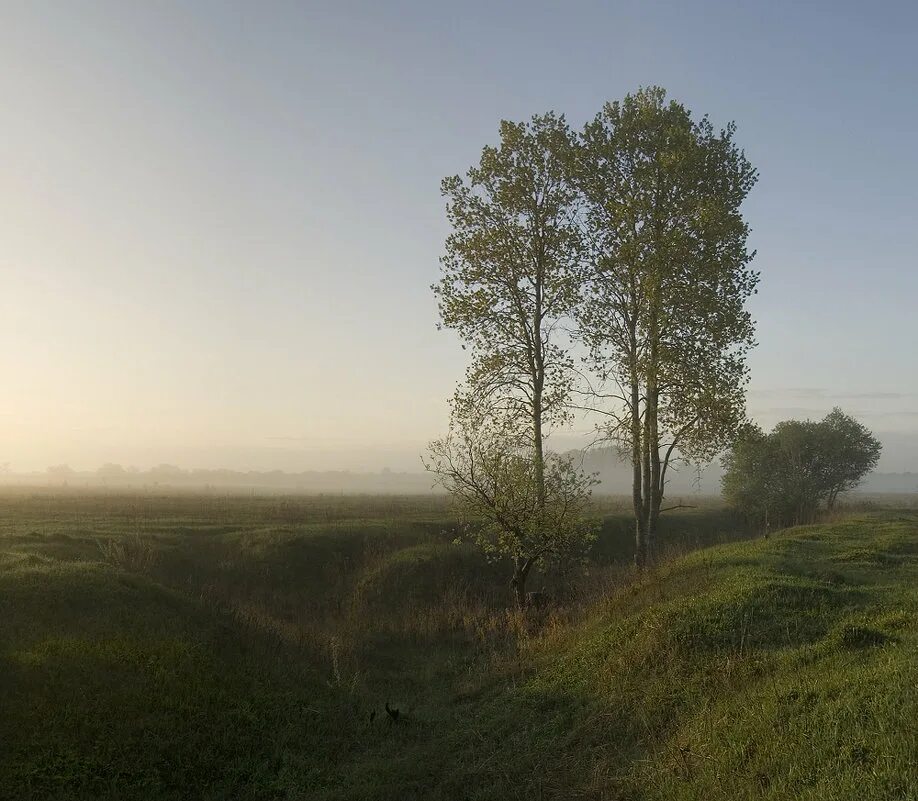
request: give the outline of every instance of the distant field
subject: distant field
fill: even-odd
[[[456,525],[444,498],[383,496],[241,497],[182,494],[112,494],[8,489],[0,492],[0,672],[4,712],[0,718],[0,799],[265,799],[742,798],[877,799],[918,797],[918,514],[886,511],[743,543],[749,533],[713,500],[669,519],[660,538],[668,561],[651,575],[638,577],[630,566],[631,526],[623,499],[599,499],[603,530],[583,573],[562,566],[535,578],[557,598],[552,610],[526,619],[506,609],[506,565],[486,563],[473,549],[453,543]],[[385,724],[385,701],[401,709],[398,725]]]

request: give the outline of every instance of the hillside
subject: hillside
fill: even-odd
[[[5,497],[0,536],[0,663],[5,703],[0,725],[0,798],[570,799],[899,799],[918,795],[918,515],[890,512],[694,551],[638,578],[615,556],[618,524],[610,514],[588,577],[577,582],[566,605],[535,621],[502,612],[504,573],[451,541],[449,516],[434,500],[244,501],[212,498],[134,499]],[[666,534],[671,544],[685,538],[709,518],[682,518]],[[398,724],[386,725],[384,701],[402,710]]]

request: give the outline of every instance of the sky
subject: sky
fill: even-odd
[[[738,142],[761,175],[745,206],[762,283],[751,303],[759,345],[750,357],[749,414],[766,428],[787,417],[821,417],[836,404],[863,419],[886,443],[881,470],[918,470],[918,370],[915,362],[918,231],[918,50],[914,45],[918,6],[903,2],[436,2],[0,2],[0,435],[0,462],[22,471],[59,463],[90,470],[105,462],[255,469],[420,469],[418,452],[447,426],[446,402],[466,363],[455,335],[439,331],[432,292],[447,229],[439,181],[467,169],[496,137],[500,119],[521,120],[553,108],[578,128],[608,101],[655,83],[718,126],[735,119]]]

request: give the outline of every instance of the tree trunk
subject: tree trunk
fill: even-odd
[[[542,389],[541,380],[537,380],[533,395],[533,429],[534,463],[537,498],[537,508],[541,518],[544,511],[546,499],[544,468],[544,449],[542,429]]]
[[[645,469],[648,474],[645,479],[646,495],[645,533],[646,545],[645,566],[651,564],[655,556],[655,538],[658,518],[660,513],[663,492],[658,419],[658,408],[660,392],[658,382],[658,363],[660,334],[658,323],[657,295],[659,291],[659,278],[655,283],[651,294],[653,306],[648,323],[649,359],[645,368],[646,372],[644,421],[646,462]]]
[[[647,535],[646,524],[643,518],[642,512],[638,511],[636,515],[635,536],[635,565],[639,568],[644,568],[647,564]]]
[[[651,558],[650,526],[652,493],[651,448],[651,441],[648,408],[645,400],[645,411],[643,424],[641,448],[642,494],[642,500],[639,519],[643,536],[643,540],[640,551],[638,566],[642,568],[647,567]]]
[[[513,575],[510,582],[510,587],[515,597],[518,608],[524,609],[526,605],[526,582],[534,561],[532,558],[526,558],[519,556],[514,561],[514,568]]]
[[[543,396],[545,377],[545,364],[542,339],[542,308],[543,274],[541,263],[537,273],[537,284],[535,290],[535,306],[532,324],[533,348],[531,364],[533,372],[532,377],[532,413],[534,461],[537,501],[537,524],[540,530],[544,523],[546,499],[543,429]]]
[[[649,507],[646,528],[646,560],[648,564],[652,562],[655,556],[657,523],[659,518],[663,495],[661,460],[659,450],[658,407],[659,390],[652,384],[648,389],[648,395],[645,412],[648,423],[648,441],[647,446],[650,458],[650,480]]]
[[[644,515],[643,489],[642,452],[642,435],[640,421],[640,400],[639,385],[635,376],[632,380],[631,387],[631,410],[632,462],[633,472],[632,495],[635,520],[635,565],[640,568],[644,566],[646,561],[646,519]]]

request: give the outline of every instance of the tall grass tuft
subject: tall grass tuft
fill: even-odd
[[[157,563],[158,553],[156,544],[150,539],[138,533],[134,533],[119,537],[99,537],[96,541],[100,552],[104,561],[120,569],[134,573],[149,574]]]

